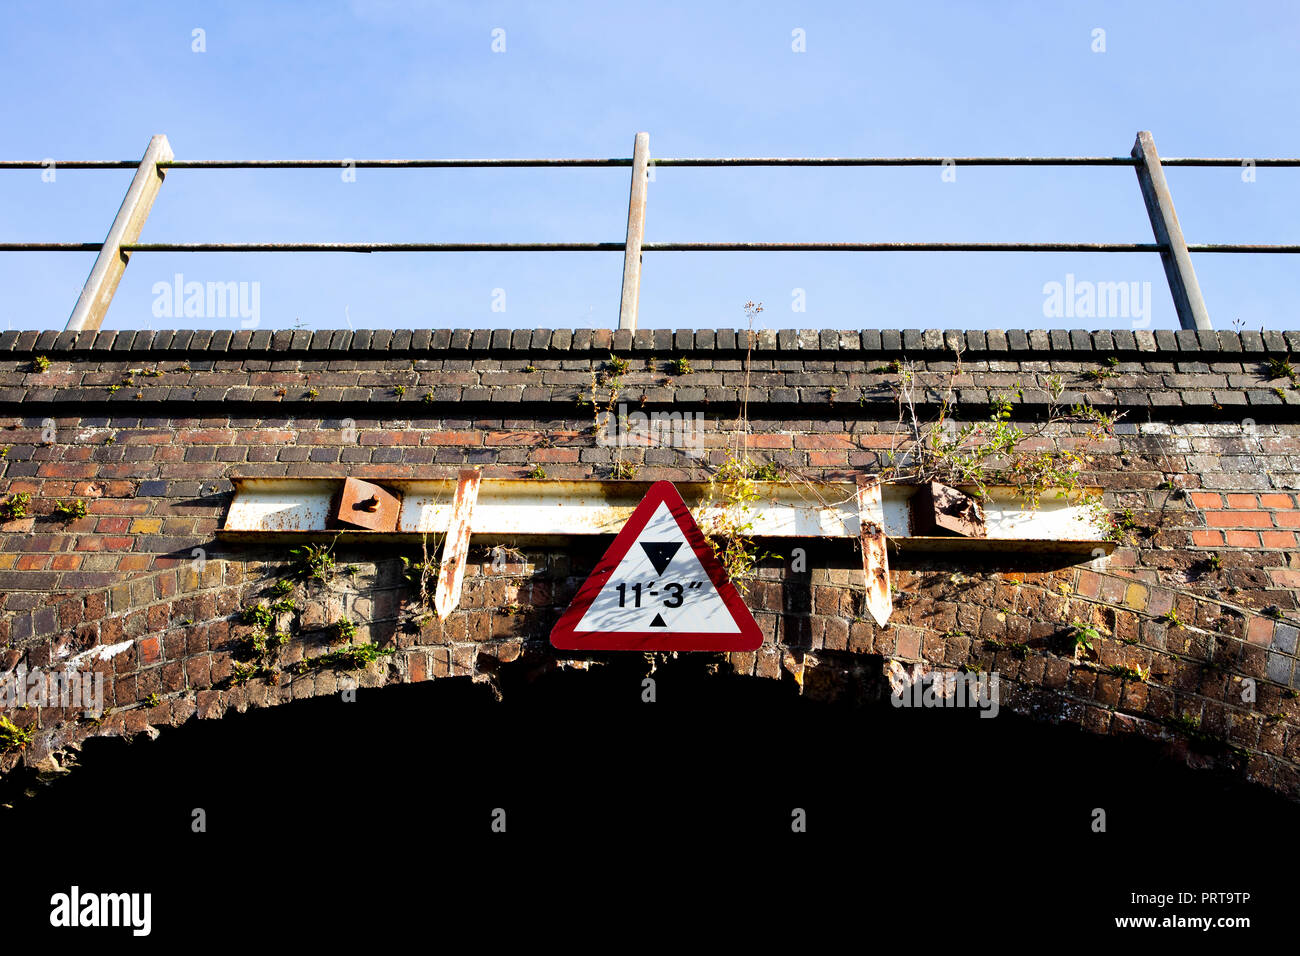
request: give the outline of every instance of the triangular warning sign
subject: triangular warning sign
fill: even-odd
[[[654,483],[552,630],[550,643],[558,649],[594,650],[748,651],[757,649],[763,641],[760,629],[671,481]]]

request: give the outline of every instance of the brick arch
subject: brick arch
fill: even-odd
[[[806,581],[785,579],[779,567],[765,568],[748,596],[768,640],[758,651],[709,656],[722,673],[788,683],[811,700],[861,703],[881,699],[898,673],[998,672],[999,706],[1011,713],[1104,735],[1146,737],[1192,765],[1220,767],[1295,797],[1295,758],[1281,720],[1265,721],[1257,715],[1295,706],[1283,687],[1267,680],[1267,652],[1251,635],[1267,622],[1270,635],[1288,624],[1220,601],[1143,588],[1120,576],[1072,566],[1053,572],[992,572],[955,585],[951,569],[896,569],[891,576],[901,603],[895,623],[883,628],[864,618],[851,567],[814,572]],[[471,553],[461,607],[445,619],[410,627],[416,589],[402,580],[400,559],[340,549],[339,568],[355,563],[357,574],[335,586],[297,584],[294,638],[281,650],[278,678],[233,682],[234,667],[252,627],[241,621],[241,608],[269,600],[267,586],[290,572],[279,552],[212,557],[199,572],[189,566],[161,571],[113,588],[66,596],[47,607],[63,625],[45,634],[51,613],[35,612],[27,648],[5,652],[4,670],[60,667],[77,660],[84,671],[104,674],[107,714],[101,722],[89,722],[73,708],[45,707],[11,713],[14,722],[37,731],[26,751],[6,754],[0,768],[7,772],[21,761],[38,770],[53,771],[89,737],[155,734],[160,728],[362,688],[458,677],[488,684],[499,696],[502,672],[586,668],[619,655],[572,655],[551,651],[544,636],[585,571],[566,551],[534,550],[503,568],[486,553]],[[321,630],[342,608],[357,617],[359,642],[375,643],[394,652],[363,669],[326,668],[299,674],[292,665],[335,647]],[[1061,620],[1092,622],[1102,633],[1096,662],[1081,664],[1060,647]],[[1162,653],[1137,640],[1169,607],[1178,607],[1199,636],[1176,641],[1166,633]],[[1207,671],[1198,661],[1193,641],[1206,639],[1211,620],[1227,632],[1214,635],[1222,664]],[[1257,681],[1258,703],[1253,706],[1231,700],[1247,676]],[[1145,683],[1108,672],[1110,665],[1149,668],[1153,678]],[[1204,733],[1193,733],[1170,718],[1194,713]]]
[[[612,349],[632,362],[623,383],[639,404],[706,414],[705,457],[720,458],[746,381],[755,454],[810,475],[841,479],[879,470],[896,420],[888,362],[905,356],[929,376],[956,373],[951,342],[963,342],[959,411],[967,421],[986,416],[990,396],[1020,384],[1026,418],[1044,413],[1049,375],[1066,377],[1064,400],[1114,404],[1129,415],[1096,451],[1088,479],[1106,488],[1108,508],[1130,508],[1150,532],[1126,541],[1104,565],[963,565],[951,559],[899,561],[891,578],[899,599],[891,627],[879,629],[862,615],[853,555],[820,550],[802,578],[775,565],[763,568],[748,598],[766,638],[758,653],[731,655],[725,665],[748,677],[791,681],[813,696],[855,692],[842,675],[863,667],[996,668],[1004,677],[1008,708],[1045,720],[1187,744],[1175,719],[1198,720],[1199,734],[1238,748],[1245,756],[1190,754],[1194,760],[1233,764],[1238,775],[1296,797],[1300,748],[1297,545],[1300,441],[1292,405],[1277,396],[1263,359],[1300,345],[1275,334],[873,332],[759,334],[752,355],[735,331],[614,333],[603,331],[266,332],[131,332],[49,338],[51,368],[32,371],[37,336],[0,333],[0,494],[31,493],[35,515],[0,525],[0,671],[58,663],[98,648],[129,647],[94,665],[111,678],[113,713],[97,727],[51,709],[7,713],[39,731],[25,752],[0,755],[0,771],[21,760],[53,769],[59,751],[90,734],[124,734],[337,691],[337,675],[326,673],[227,687],[241,626],[233,618],[269,573],[265,557],[215,540],[234,476],[446,477],[470,465],[493,477],[520,476],[539,463],[556,478],[607,478],[616,452],[632,456],[642,479],[701,478],[700,462],[677,447],[617,450],[594,443],[590,410],[576,402]],[[499,575],[480,558],[471,563],[464,598],[454,615],[411,633],[397,626],[406,599],[386,569],[351,604],[366,633],[396,651],[357,678],[382,684],[464,676],[491,684],[495,670],[537,649],[553,667],[581,664],[546,649],[545,626],[587,567],[584,549],[529,549],[530,562]],[[1052,638],[1077,615],[1102,628],[1098,662],[1082,664],[1059,652]],[[67,523],[50,519],[56,500],[86,499],[88,515]],[[673,377],[652,369],[686,353],[694,371]],[[1109,668],[1150,666],[1149,681],[1127,680]],[[189,564],[194,546],[212,554],[201,576]],[[135,368],[151,369],[130,389],[112,388]],[[1107,356],[1118,360],[1107,379],[1087,378]],[[1257,701],[1242,701],[1239,684],[1256,681]],[[1067,448],[1075,438],[1066,429],[1044,438]],[[1172,608],[1183,626],[1161,622]]]

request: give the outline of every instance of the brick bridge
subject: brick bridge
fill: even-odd
[[[747,597],[766,638],[759,652],[711,656],[716,672],[788,684],[806,697],[843,700],[878,695],[893,664],[998,671],[1003,708],[1048,724],[1073,724],[1099,735],[1142,737],[1176,757],[1300,799],[1299,669],[1300,392],[1276,360],[1300,349],[1300,333],[820,331],[757,332],[747,377],[746,334],[732,331],[455,330],[409,331],[128,331],[0,333],[0,493],[31,496],[26,515],[0,524],[0,675],[69,667],[104,675],[106,713],[96,722],[74,707],[10,707],[4,713],[29,739],[0,756],[0,772],[57,773],[90,736],[129,736],[347,689],[466,678],[498,693],[518,674],[581,670],[610,656],[557,653],[547,643],[549,628],[593,563],[592,548],[551,544],[492,551],[472,547],[460,606],[444,619],[416,617],[417,594],[393,548],[338,547],[329,579],[293,585],[294,608],[274,674],[239,671],[251,627],[243,617],[288,570],[285,549],[241,544],[215,535],[232,497],[231,477],[449,478],[468,465],[491,477],[609,478],[616,458],[632,458],[638,479],[703,480],[701,463],[677,448],[602,448],[592,436],[593,407],[579,401],[614,355],[627,362],[621,398],[639,408],[703,413],[710,457],[719,462],[747,380],[752,454],[811,475],[843,480],[878,470],[899,429],[894,359],[907,359],[936,383],[955,371],[962,419],[987,420],[991,397],[1015,394],[1017,421],[1045,414],[1048,376],[1061,376],[1064,404],[1084,400],[1125,413],[1111,436],[1092,450],[1086,482],[1104,487],[1107,509],[1127,512],[1126,539],[1109,558],[897,556],[890,571],[896,606],[889,626],[879,627],[863,612],[861,558],[843,543],[808,541],[807,571],[765,561]],[[357,624],[351,642],[392,651],[375,659],[306,667],[334,647],[327,626],[343,615]],[[1063,652],[1058,637],[1076,619],[1097,628],[1096,661]],[[1050,438],[1063,448],[1079,443],[1080,426],[1061,425]],[[84,501],[86,514],[53,514],[56,502]]]

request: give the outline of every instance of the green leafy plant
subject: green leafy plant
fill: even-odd
[[[329,545],[305,545],[299,548],[290,549],[289,554],[293,556],[294,561],[293,572],[295,576],[307,581],[327,582],[335,571],[335,561],[333,555],[334,542]]]
[[[379,648],[372,644],[360,644],[347,646],[322,655],[303,659],[293,666],[301,674],[313,669],[329,667],[336,667],[350,670],[363,668],[382,657],[392,655],[395,651],[391,648]]]
[[[0,752],[7,752],[25,748],[34,735],[34,729],[30,727],[19,727],[6,717],[0,715]]]
[[[690,361],[684,356],[669,360],[666,364],[666,369],[670,375],[684,375],[691,374],[693,371]]]
[[[52,510],[54,516],[65,521],[72,521],[85,517],[88,512],[87,507],[84,501],[79,499],[69,502],[57,502]]]
[[[19,492],[12,495],[0,502],[0,521],[6,522],[28,517],[28,510],[31,500],[31,495],[27,492]]]
[[[404,395],[407,389],[407,386],[403,384],[398,384],[393,387],[394,393],[399,397]]]
[[[611,373],[616,377],[620,377],[628,372],[629,366],[628,361],[616,356],[611,352],[607,365]]]
[[[143,699],[144,706],[153,707],[157,707],[161,702],[160,696],[157,692],[153,692]]]
[[[31,360],[31,370],[37,373],[42,373],[48,370],[51,364],[50,360],[46,356],[38,355]]]
[[[1106,528],[1104,536],[1107,540],[1114,540],[1122,543],[1128,540],[1131,533],[1139,529],[1140,525],[1133,511],[1127,507],[1106,516]]]
[[[1149,680],[1150,674],[1150,668],[1136,667],[1132,667],[1124,665],[1114,664],[1107,669],[1112,675],[1120,677],[1124,679],[1145,683]]]
[[[269,589],[273,595],[287,595],[293,590],[294,586],[291,581],[284,579],[278,579]]]
[[[1080,478],[1089,462],[1088,446],[1112,434],[1118,414],[1106,414],[1085,403],[1066,409],[1062,402],[1065,387],[1058,376],[1050,376],[1044,384],[1048,393],[1047,412],[1030,431],[1011,423],[1015,407],[1011,396],[997,395],[991,400],[988,420],[960,424],[953,419],[957,411],[955,383],[962,367],[959,360],[942,391],[933,381],[925,382],[911,363],[903,363],[896,389],[903,435],[898,446],[887,453],[882,479],[889,482],[918,483],[936,481],[955,486],[972,486],[977,497],[986,497],[991,484],[1009,484],[1031,508],[1037,508],[1043,494],[1053,488],[1061,499],[1083,494]],[[1023,447],[1029,440],[1046,438],[1053,427],[1077,423],[1087,427],[1086,435],[1067,446],[1030,451]],[[918,407],[937,403],[936,417],[926,421]]]
[[[436,400],[432,391],[425,393],[421,400],[423,404],[434,404]]]
[[[615,459],[612,466],[611,475],[612,478],[622,480],[635,478],[638,468],[637,464],[631,461],[623,459]]]
[[[1290,361],[1290,354],[1288,350],[1284,359],[1279,359],[1274,356],[1270,356],[1264,361],[1268,379],[1286,378],[1294,382],[1296,377],[1296,371]]]
[[[543,467],[539,464],[535,464],[532,469],[526,472],[522,477],[529,479],[543,479],[547,478],[547,473]]]
[[[333,623],[332,628],[333,633],[336,639],[350,642],[355,638],[357,630],[356,624],[347,617],[343,617]]]
[[[1085,651],[1092,653],[1096,651],[1095,642],[1100,639],[1100,632],[1094,627],[1079,621],[1076,617],[1072,624],[1071,636],[1074,642],[1075,653],[1079,654]]]
[[[241,617],[243,623],[253,626],[257,631],[266,632],[274,629],[275,619],[272,610],[264,605],[258,604],[244,608]]]
[[[269,667],[258,662],[234,661],[232,665],[232,674],[230,679],[231,685],[238,686],[244,684],[258,676],[269,676],[272,672]]]
[[[320,394],[319,390],[313,387],[307,390],[304,397],[308,400],[315,400]]]
[[[759,548],[753,538],[755,514],[752,505],[761,497],[754,475],[759,468],[751,458],[738,456],[730,449],[722,464],[710,477],[708,494],[704,506],[704,519],[699,523],[705,539],[737,588],[744,594],[760,562],[774,555]]]
[[[1172,627],[1184,627],[1185,625],[1180,619],[1175,608],[1172,608],[1158,619]]]

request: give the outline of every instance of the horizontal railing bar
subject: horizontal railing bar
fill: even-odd
[[[642,244],[643,250],[672,252],[717,251],[952,251],[995,252],[1006,251],[1077,252],[1161,252],[1165,247],[1154,243],[1103,243],[967,242],[683,242],[655,242]]]
[[[624,251],[624,242],[518,242],[514,243],[462,242],[405,243],[295,242],[200,243],[154,243],[122,244],[122,250],[129,252],[350,252],[360,253],[381,252],[472,252],[495,251],[518,252],[561,252],[566,251],[589,252],[607,252]]]
[[[739,157],[735,158],[669,157],[652,159],[655,167],[804,166],[930,166],[948,164],[967,166],[1136,166],[1138,161],[1131,157]],[[163,169],[227,169],[454,168],[599,167],[627,167],[632,165],[632,158],[487,158],[483,159],[383,159],[369,160],[331,159],[292,160],[174,160],[156,164]],[[1300,158],[1171,157],[1160,160],[1164,166],[1234,167],[1249,164],[1259,167],[1300,167]],[[59,169],[132,169],[138,167],[139,160],[94,161],[18,160],[0,162],[0,169],[45,169],[52,165]]]
[[[1283,254],[1300,253],[1300,244],[1187,244],[1188,252],[1209,253],[1279,253]]]
[[[28,251],[51,252],[57,251],[90,252],[97,252],[103,249],[103,242],[82,243],[68,242],[0,242],[0,251]]]
[[[1164,251],[1165,246],[1155,243],[1043,243],[1021,242],[999,243],[943,242],[660,242],[642,244],[643,251],[673,252],[768,251],[818,251],[1067,252],[1146,253]],[[149,243],[121,244],[125,252],[409,252],[558,251],[609,252],[624,251],[623,242],[519,243],[256,243]],[[1300,253],[1300,244],[1188,244],[1189,252],[1292,254]],[[103,243],[50,242],[0,242],[0,251],[75,252],[99,252]]]
[[[1249,164],[1258,167],[1300,167],[1300,158],[1239,158],[1161,157],[1160,163],[1164,166],[1201,167],[1235,167]]]
[[[42,160],[36,161],[24,160],[22,161],[0,161],[0,170],[9,169],[45,169],[53,167],[60,170],[73,169],[136,169],[139,165],[139,160],[105,161],[68,161]]]
[[[324,168],[328,169],[349,168],[504,168],[527,167],[629,167],[632,163],[632,158],[489,158],[475,159],[310,160],[177,160],[159,164],[161,168],[176,169],[201,169]]]
[[[1132,166],[1136,163],[1130,156],[1118,157],[753,157],[731,158],[653,158],[653,164],[657,167],[675,166],[688,167],[771,166],[940,166],[945,164],[971,166],[1068,166],[1077,165],[1100,166]]]
[[[775,251],[1030,251],[1056,252],[1160,252],[1165,247],[1154,243],[1028,243],[928,242],[657,242],[641,244],[644,251],[676,252]],[[573,243],[287,243],[155,243],[123,244],[123,250],[129,252],[259,252],[293,251],[314,252],[385,252],[566,251],[624,251],[623,242]]]

